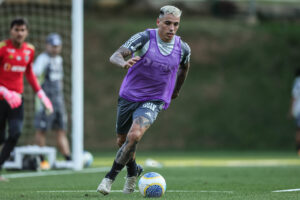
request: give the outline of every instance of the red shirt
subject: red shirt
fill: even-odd
[[[25,73],[27,79],[34,91],[36,92],[40,90],[40,86],[34,73],[32,68],[35,50],[34,51],[34,46],[25,42],[22,44],[21,48],[14,47],[11,40],[7,40],[0,42],[0,86],[4,86],[8,89],[16,92],[22,94],[24,85],[23,82],[23,74]]]

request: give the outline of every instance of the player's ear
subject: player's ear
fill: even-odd
[[[158,17],[156,22],[157,26],[159,25],[160,21],[160,19]]]

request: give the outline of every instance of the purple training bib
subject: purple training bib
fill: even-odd
[[[156,36],[156,29],[147,29],[150,33],[150,40],[149,47],[147,51],[143,57],[134,65],[129,69],[122,83],[119,94],[122,97],[128,100],[138,102],[152,100],[161,100],[165,102],[164,109],[167,109],[171,101],[172,94],[175,86],[177,75],[178,68],[180,63],[181,53],[181,46],[180,37],[175,35],[175,39],[174,46],[172,52],[168,55],[163,55],[160,51],[157,43]]]

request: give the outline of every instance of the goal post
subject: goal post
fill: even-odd
[[[83,142],[83,54],[83,0],[0,0],[0,41],[9,38],[9,30],[11,20],[17,17],[25,17],[29,23],[29,34],[27,41],[35,46],[36,53],[35,57],[45,50],[45,39],[50,32],[55,32],[61,35],[63,42],[63,46],[61,54],[63,58],[64,78],[64,95],[67,113],[68,113],[68,135],[72,152],[72,162],[71,167],[75,170],[79,170],[83,168],[82,162]],[[34,136],[35,130],[33,126],[34,114],[34,102],[35,96],[31,88],[25,80],[24,92],[25,110],[23,131],[18,143],[18,145],[34,144]],[[47,144],[55,145],[55,139],[48,134],[47,139]]]
[[[83,72],[83,12],[83,0],[72,0],[72,60],[72,64],[73,68],[72,72],[72,102],[73,102],[72,106],[73,110],[72,121],[73,121],[72,126],[72,154],[74,165],[74,169],[78,170],[82,169],[83,165],[82,161],[83,153]]]

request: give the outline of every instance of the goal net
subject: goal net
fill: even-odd
[[[29,23],[29,35],[26,41],[34,45],[36,50],[35,57],[45,50],[45,39],[49,33],[55,32],[61,35],[63,42],[62,54],[63,59],[64,79],[64,95],[67,113],[68,113],[68,136],[70,140],[70,144],[72,145],[72,137],[75,137],[72,133],[74,128],[72,124],[74,120],[73,116],[74,110],[73,106],[72,89],[74,86],[72,82],[74,78],[72,65],[73,59],[72,54],[74,53],[72,50],[72,36],[74,36],[72,30],[72,4],[72,0],[0,0],[0,41],[9,38],[10,21],[17,17],[25,17]],[[33,144],[35,130],[33,124],[35,109],[34,101],[35,97],[32,89],[29,85],[27,81],[23,81],[25,85],[24,90],[25,109],[24,124],[22,134],[17,145],[22,145]],[[47,145],[56,146],[53,135],[49,133],[47,136]]]

